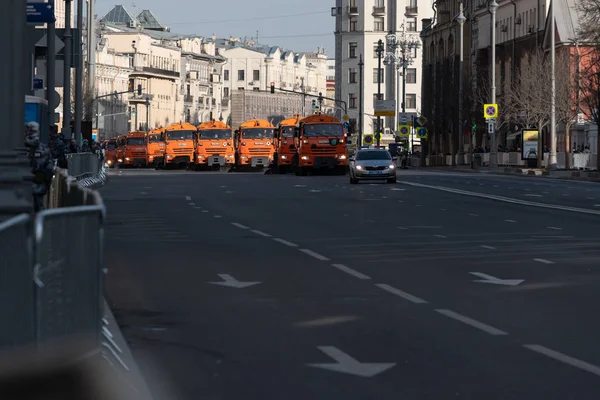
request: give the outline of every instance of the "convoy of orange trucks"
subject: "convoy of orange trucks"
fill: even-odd
[[[195,165],[197,169],[220,169],[233,166],[235,162],[235,154],[232,128],[223,122],[213,120],[202,124],[198,126]]]
[[[316,170],[331,170],[342,175],[346,173],[348,162],[346,141],[347,137],[342,122],[331,116],[318,112],[313,115],[302,117],[297,114],[290,118],[283,120],[276,128],[268,121],[255,118],[241,123],[235,132],[225,123],[213,120],[196,126],[182,122],[144,132],[132,132],[106,142],[107,166],[148,166],[153,165],[157,168],[179,165],[201,169],[219,169],[229,167],[237,171],[249,168],[271,168],[279,173],[294,172],[298,175],[305,175]]]
[[[235,132],[235,169],[240,170],[247,168],[264,168],[269,166],[272,162],[275,148],[273,144],[275,127],[269,121],[258,119],[252,119],[242,123]]]

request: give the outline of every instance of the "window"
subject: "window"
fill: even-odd
[[[407,109],[416,109],[416,94],[406,94],[405,101],[406,104],[405,105]]]
[[[356,68],[349,68],[348,71],[348,83],[357,83],[357,72]]]
[[[417,30],[417,19],[415,18],[408,18],[407,17],[406,22],[407,31],[412,32],[416,32]]]
[[[412,55],[412,58],[415,59],[417,58],[417,53],[418,49],[416,48],[412,48],[410,51]]]
[[[378,32],[382,32],[385,30],[384,23],[384,17],[378,17],[374,18],[374,31]]]
[[[230,71],[228,70],[224,70],[224,81],[229,81]]]
[[[259,81],[260,79],[260,70],[254,70],[253,73],[253,81]]]
[[[378,77],[379,79],[378,68],[374,68],[373,71],[373,83],[379,83]],[[381,82],[383,85],[384,81],[384,70],[382,67],[379,71],[380,71]]]
[[[229,89],[230,88],[227,87],[223,88],[223,96],[224,98],[228,98],[229,96]]]
[[[357,31],[357,18],[352,17],[352,18],[349,19],[349,31],[352,32]]]
[[[243,70],[238,70],[238,81],[244,81],[245,79],[245,71]]]
[[[406,83],[413,84],[417,83],[417,72],[416,68],[408,68],[406,71]]]
[[[355,58],[358,56],[356,55],[357,49],[357,42],[351,42],[349,43],[348,52],[348,57],[351,58]]]
[[[356,109],[358,101],[357,100],[357,94],[355,93],[350,93],[349,96],[349,103],[348,107],[351,109]]]

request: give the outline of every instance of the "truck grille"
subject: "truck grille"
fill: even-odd
[[[217,154],[226,154],[226,147],[214,147],[212,148],[207,148],[206,151],[207,154],[212,154],[210,155]]]
[[[174,154],[189,154],[193,153],[193,149],[189,148],[176,148],[172,149],[172,151]]]
[[[137,157],[144,157],[146,156],[146,152],[132,152],[132,157],[136,158]]]
[[[336,154],[336,149],[335,147],[332,147],[328,148],[316,148],[310,149],[312,153],[317,154]]]
[[[269,154],[271,150],[271,148],[250,148],[249,151],[249,153],[254,154],[262,153],[266,153]]]

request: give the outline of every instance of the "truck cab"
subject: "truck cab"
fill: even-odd
[[[194,162],[195,146],[197,131],[197,127],[191,124],[180,122],[169,126],[163,131],[163,135],[165,146],[165,155],[163,161],[163,166],[179,166],[183,165],[188,166]]]
[[[165,149],[165,144],[162,138],[162,132],[163,128],[157,128],[150,131],[147,136],[147,161],[148,165],[155,166],[163,164]]]
[[[131,132],[126,135],[124,153],[123,166],[128,167],[147,167],[147,159],[146,132]]]
[[[297,175],[303,175],[312,170],[331,170],[335,172],[339,175],[344,175],[347,169],[348,161],[346,143],[346,134],[344,131],[343,123],[334,117],[319,113],[303,118],[297,126],[298,150],[293,162],[293,166]]]
[[[121,135],[116,138],[116,152],[117,164],[119,167],[123,166],[124,159],[125,157],[126,135]]]
[[[105,149],[105,160],[106,166],[110,168],[114,168],[117,163],[117,140],[115,139],[110,139],[105,142],[104,151]]]
[[[273,165],[276,171],[281,174],[289,172],[291,169],[293,158],[297,151],[298,141],[297,142],[296,128],[301,118],[301,117],[298,113],[291,118],[283,120],[276,129],[274,141],[275,151],[273,159]]]
[[[256,119],[252,119],[241,124],[235,134],[235,165],[236,169],[249,168],[263,168],[269,166],[273,159],[275,149],[273,144],[275,127],[269,122],[265,120]]]
[[[233,134],[231,127],[222,122],[213,120],[202,124],[198,126],[195,163],[197,169],[204,168],[215,168],[219,169],[228,166],[232,166],[235,161],[235,156]]]

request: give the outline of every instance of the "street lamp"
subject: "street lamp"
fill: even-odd
[[[557,163],[556,142],[556,80],[556,62],[555,25],[555,18],[554,1],[551,0],[550,7],[550,33],[551,71],[551,102],[550,141],[550,149],[548,165],[550,169],[557,169],[558,167]],[[541,141],[541,130],[537,136]]]
[[[363,70],[364,62],[363,64],[362,54],[360,54],[358,66],[359,68],[359,128],[358,141],[357,146],[362,146],[363,124],[363,114],[364,110],[363,105]]]
[[[495,29],[496,19],[496,12],[498,8],[498,4],[495,0],[491,0],[488,7],[489,11],[491,14],[491,65],[491,104],[496,104],[496,84],[495,80],[496,66],[496,33]],[[490,131],[490,167],[493,168],[497,167],[497,158],[496,135],[495,122],[492,121]]]
[[[463,122],[464,118],[463,113],[463,81],[464,43],[464,24],[466,21],[463,11],[462,1],[459,5],[459,14],[455,17],[459,25],[459,86],[458,123],[459,143],[458,162],[459,166],[464,164],[464,126]]]
[[[382,55],[384,51],[383,45],[383,41],[379,38],[376,50],[378,57],[378,64],[377,79],[378,83],[377,92],[377,99],[382,100],[381,92],[382,70],[381,66],[382,60]],[[378,116],[377,121],[377,127],[376,144],[379,149],[382,130],[381,127],[381,118],[382,117]]]

